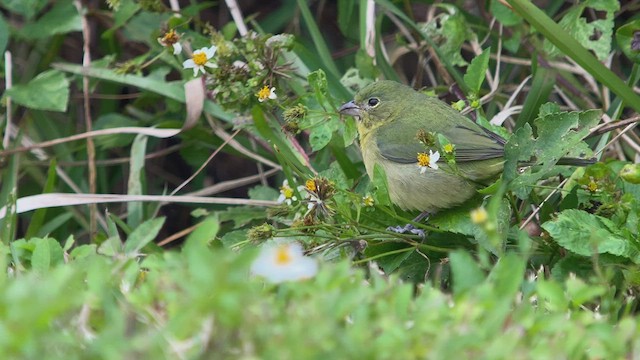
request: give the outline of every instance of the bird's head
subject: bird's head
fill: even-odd
[[[371,84],[363,88],[355,95],[353,100],[342,105],[339,110],[341,114],[353,116],[358,120],[359,129],[367,131],[391,121],[396,117],[392,116],[409,105],[415,93],[411,88],[394,81],[386,80],[382,80]]]

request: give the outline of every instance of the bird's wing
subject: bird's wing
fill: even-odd
[[[418,141],[417,136],[418,130],[430,131],[444,135],[455,146],[456,162],[462,162],[479,161],[503,157],[505,140],[488,130],[457,114],[465,120],[447,124],[446,128],[435,129],[415,121],[408,122],[407,126],[382,126],[377,129],[376,141],[381,155],[388,160],[400,163],[415,163],[417,159],[417,154],[426,151],[426,147]]]

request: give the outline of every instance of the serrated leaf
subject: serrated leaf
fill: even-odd
[[[39,110],[46,110],[62,112],[66,112],[69,96],[69,82],[61,71],[54,70],[50,70],[41,73],[28,83],[23,85],[16,85],[6,91],[4,96],[10,96],[14,102],[26,107]]]
[[[591,151],[582,140],[589,133],[589,129],[597,124],[601,115],[600,110],[587,110],[589,111],[577,112],[549,113],[545,111],[545,116],[538,118],[534,121],[538,136],[534,138],[532,129],[527,123],[515,132],[505,146],[505,157],[504,180],[509,183],[509,187],[519,198],[525,198],[531,190],[531,186],[552,170],[554,166],[564,156],[579,157],[587,157]],[[535,170],[530,166],[520,173],[516,170],[522,163],[529,165],[538,165]]]
[[[542,226],[559,245],[576,254],[584,256],[591,256],[595,253],[600,254],[606,253],[627,258],[636,263],[640,263],[640,251],[635,243],[626,238],[622,230],[617,228],[613,222],[606,218],[588,213],[584,211],[573,209],[563,211],[558,216],[556,220],[545,222]]]
[[[124,247],[124,252],[129,256],[136,256],[142,248],[150,242],[154,240],[164,223],[165,218],[155,218],[144,222],[134,229],[126,241]]]
[[[586,48],[592,50],[600,61],[605,61],[611,50],[614,21],[614,14],[620,7],[620,2],[613,0],[586,0],[574,6],[565,15],[558,24],[562,27],[582,45]],[[587,20],[582,14],[588,13],[587,8],[590,8],[604,14],[604,18],[592,19]],[[545,40],[544,49],[552,56],[556,56],[560,54],[559,49],[552,45],[549,41]]]
[[[436,6],[445,10],[445,11],[428,23],[419,25],[421,30],[436,41],[439,46],[443,56],[450,59],[451,64],[461,66],[467,65],[467,63],[461,55],[462,46],[465,41],[473,39],[475,35],[470,29],[464,15],[454,5],[448,4],[437,4]]]
[[[471,94],[478,95],[485,77],[485,73],[488,68],[490,52],[491,48],[484,49],[481,54],[475,57],[467,68],[467,70],[463,78],[465,82],[470,90]]]

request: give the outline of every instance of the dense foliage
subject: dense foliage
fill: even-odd
[[[640,350],[637,314],[640,254],[640,140],[634,127],[640,110],[637,82],[640,72],[640,2],[607,0],[575,2],[550,1],[540,8],[526,0],[434,3],[430,1],[239,1],[213,2],[0,0],[0,44],[3,81],[0,166],[0,353],[11,358],[122,358],[144,355],[150,358],[310,358],[451,358],[635,358]],[[368,179],[360,156],[355,119],[338,115],[338,108],[364,86],[382,78],[399,81],[440,99],[506,139],[504,172],[493,183],[480,185],[477,197],[461,206],[440,212],[414,225],[427,233],[426,238],[387,231],[388,226],[408,223],[417,215],[392,205],[382,173]],[[580,168],[557,164],[566,156],[597,159],[598,163]],[[443,160],[452,162],[455,144],[442,151]],[[285,262],[288,275],[272,274]]]

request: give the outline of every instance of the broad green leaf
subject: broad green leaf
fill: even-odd
[[[59,243],[54,239],[46,237],[48,238],[36,238],[29,240],[36,244],[31,259],[31,264],[34,270],[41,272],[45,272],[49,270],[52,265],[55,265],[63,261],[63,250]]]
[[[208,244],[215,239],[220,227],[217,214],[208,217],[198,223],[196,229],[187,237],[186,241],[191,243],[196,242],[204,244]]]
[[[617,29],[616,34],[616,40],[623,52],[629,59],[636,63],[640,63],[640,19],[636,19],[626,24]]]
[[[107,113],[97,118],[92,129],[97,130],[121,127],[132,127],[137,126],[140,124],[129,117],[119,113]],[[133,134],[112,134],[108,135],[105,135],[94,138],[94,141],[99,148],[104,149],[111,149],[117,147],[127,147],[131,145],[135,137]]]
[[[475,57],[467,68],[467,70],[463,78],[469,89],[471,94],[478,95],[485,77],[486,70],[488,69],[489,59],[491,48],[484,49],[481,54]]]
[[[614,14],[620,7],[620,3],[615,0],[587,0],[575,5],[567,12],[560,21],[559,25],[563,28],[583,46],[588,49],[592,50],[600,61],[604,61],[610,55],[614,22]],[[552,56],[560,55],[561,51],[546,39],[544,46],[545,51]],[[592,19],[587,20],[582,14],[589,13],[590,9],[595,13],[604,14],[604,18]]]
[[[262,185],[258,185],[249,189],[248,194],[250,199],[259,200],[273,200],[277,199],[279,195],[279,191],[271,187]]]
[[[66,111],[69,97],[69,82],[62,72],[55,70],[50,70],[39,74],[27,84],[17,85],[6,91],[4,96],[10,96],[13,101],[25,107],[40,110],[46,110],[64,112]]]
[[[505,26],[513,26],[522,23],[522,18],[517,15],[513,10],[504,5],[501,1],[497,0],[490,0],[490,11],[496,18],[500,22]]]
[[[61,1],[56,4],[35,22],[29,23],[19,30],[18,34],[28,39],[43,39],[54,35],[67,33],[82,30],[81,21],[81,17],[74,5],[71,1]]]
[[[588,213],[582,210],[570,209],[561,212],[555,220],[546,222],[542,226],[559,245],[579,255],[585,256],[589,256],[606,253],[627,258],[636,263],[640,263],[640,250],[635,243],[626,237],[622,230],[617,228],[613,222],[606,218]]]
[[[266,215],[264,209],[255,207],[245,206],[236,206],[234,207],[229,207],[224,211],[218,212],[219,220],[221,222],[229,221],[233,221],[234,224],[233,229],[237,229],[250,223],[251,221],[256,220],[264,219]]]
[[[478,265],[476,261],[468,252],[461,250],[455,250],[449,254],[450,264],[453,276],[453,290],[454,294],[459,295],[466,292],[484,281],[485,275]]]
[[[134,229],[125,242],[124,249],[125,254],[136,257],[141,249],[150,242],[154,240],[164,223],[165,219],[164,217],[151,219],[144,222]]]

